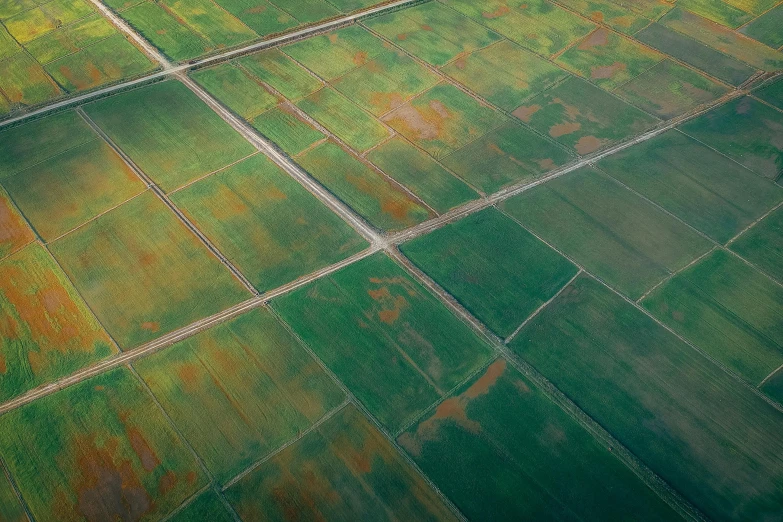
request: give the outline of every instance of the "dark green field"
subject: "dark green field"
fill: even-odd
[[[740,236],[730,245],[731,249],[750,261],[783,284],[783,210],[779,207]]]

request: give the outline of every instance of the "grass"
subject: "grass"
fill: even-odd
[[[274,456],[225,491],[226,498],[243,520],[288,520],[295,518],[306,520],[356,519],[367,520],[385,520],[398,517],[402,520],[449,521],[457,519],[439,497],[414,469],[410,467],[383,435],[353,406],[347,406],[303,438]]]
[[[262,85],[249,76],[241,69],[229,63],[223,63],[213,67],[199,70],[191,74],[192,78],[211,94],[237,114],[247,120],[251,120],[263,112],[275,106],[280,101],[278,97],[269,91]]]
[[[218,484],[224,484],[233,477],[306,429],[343,400],[342,392],[270,312],[263,310],[254,310],[190,338],[169,349],[137,361],[134,366],[168,414],[204,461]],[[220,421],[204,424],[205,415]]]
[[[0,181],[42,239],[50,241],[103,212],[142,192],[146,187],[126,163],[102,140],[96,139],[68,150],[45,161]]]
[[[617,288],[632,299],[636,299],[672,272],[683,267],[710,248],[710,243],[685,225],[661,211],[604,175],[588,168],[584,168],[546,183],[503,202],[501,208],[520,221],[523,225],[594,274]]]
[[[0,400],[6,401],[41,384],[48,383],[116,353],[116,349],[110,339],[61,270],[42,246],[31,244],[12,255],[0,261],[0,367],[4,376],[0,385]]]
[[[707,113],[680,126],[681,130],[740,163],[756,173],[773,180],[778,179],[783,171],[783,113],[746,96],[731,101]]]
[[[725,243],[750,225],[783,199],[783,188],[764,179],[709,148],[675,130],[672,130],[647,141],[608,157],[598,163],[599,168],[654,202],[719,243]]]
[[[198,56],[214,49],[214,45],[209,41],[178,21],[162,6],[166,4],[150,1],[146,1],[138,5],[122,11],[121,15],[139,34],[150,42],[156,47],[168,58],[175,61],[184,61]]]
[[[731,244],[730,248],[746,259],[754,264],[779,281],[783,283],[783,209],[778,208],[744,233],[735,241]]]
[[[246,298],[250,295],[231,274],[152,192],[148,191],[50,245],[50,249],[103,325],[123,349],[136,346],[224,309]]]
[[[258,78],[272,87],[290,100],[298,100],[313,93],[321,88],[323,84],[314,76],[278,49],[274,48],[237,59],[237,63]]]
[[[548,399],[542,391],[502,359],[498,359],[397,438],[400,444],[470,520],[680,520],[677,515],[603,445],[567,414]]]
[[[429,211],[403,190],[366,164],[332,142],[325,142],[306,152],[297,159],[298,163],[331,192],[369,222],[372,226],[385,231],[402,230],[433,217]]]
[[[477,193],[428,155],[401,138],[396,137],[378,146],[368,154],[367,158],[387,174],[408,189],[437,212],[443,213],[470,200],[478,198]]]
[[[521,323],[562,288],[578,272],[576,267],[505,215],[494,208],[490,208],[402,245],[401,251],[500,337],[505,338],[512,334]]]
[[[35,236],[16,206],[10,198],[5,190],[0,185],[0,260],[15,252],[35,239]]]
[[[708,517],[725,520],[757,520],[777,515],[782,493],[777,486],[783,477],[783,443],[779,436],[783,423],[780,412],[713,363],[592,278],[582,276],[526,326],[508,347],[531,364],[589,415],[610,432],[627,448]]]
[[[104,99],[84,106],[85,111],[136,164],[167,193],[197,178],[227,165],[255,151],[254,147],[235,131],[184,85],[176,81],[165,81]]]
[[[571,77],[565,81],[529,100],[512,112],[516,117],[542,133],[547,134],[562,144],[571,148],[581,155],[589,154],[614,142],[629,138],[655,125],[656,119],[579,78]]]
[[[254,119],[252,123],[255,128],[289,155],[293,156],[297,155],[317,142],[325,138],[325,135],[318,130],[309,122],[303,118],[290,106],[286,104],[281,104],[276,107],[265,112]]]
[[[486,361],[490,353],[488,346],[402,269],[382,254],[377,254],[272,301],[272,306],[302,339],[381,423],[391,431],[399,429],[409,419],[421,412]]]
[[[389,113],[382,118],[393,129],[435,157],[438,158],[461,147],[497,127],[507,120],[504,115],[467,94],[451,84],[441,83],[430,89],[420,96]]]
[[[259,291],[269,290],[348,257],[366,247],[366,242],[352,229],[264,155],[256,155],[173,194],[172,200],[246,276]]]
[[[32,514],[37,520],[116,519],[123,517],[142,518],[159,518],[179,505],[205,484],[205,479],[195,458],[168,423],[148,393],[128,369],[118,368],[92,378],[3,415],[0,419],[0,446],[5,460]]]

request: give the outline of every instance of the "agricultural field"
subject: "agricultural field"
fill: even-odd
[[[730,249],[751,262],[772,277],[783,283],[783,209],[779,207],[751,227],[730,244]]]

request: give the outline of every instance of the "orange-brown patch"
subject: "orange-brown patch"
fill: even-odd
[[[154,333],[159,331],[160,329],[160,322],[148,321],[146,322],[142,322],[140,326],[143,330],[146,330]]]
[[[140,431],[135,427],[126,425],[126,433],[129,441],[144,470],[151,473],[161,462],[158,457],[149,445],[146,439]]]
[[[589,136],[584,136],[578,140],[575,146],[576,151],[581,155],[587,154],[599,149],[603,144],[603,140],[591,135],[587,135]]]
[[[595,66],[590,68],[591,74],[591,78],[596,79],[607,79],[613,77],[617,72],[624,71],[627,67],[625,63],[619,62],[615,62],[611,65],[599,66]]]
[[[514,110],[511,114],[523,121],[529,123],[532,115],[539,111],[543,106],[535,104],[530,106],[521,106]]]
[[[160,494],[164,495],[173,489],[176,485],[178,480],[176,475],[173,471],[169,470],[160,477],[158,484],[158,489]]]
[[[360,66],[367,62],[368,56],[368,55],[366,51],[360,51],[356,53],[355,53],[353,57],[353,63],[358,66]]]
[[[498,18],[507,14],[510,12],[510,7],[506,5],[499,6],[495,11],[487,12],[482,12],[482,16],[487,19],[493,19]]]
[[[488,393],[489,389],[497,382],[498,378],[505,373],[507,366],[507,362],[503,359],[499,359],[488,367],[484,374],[469,387],[462,395],[468,399],[472,399]]]
[[[603,28],[599,28],[589,35],[579,44],[578,49],[581,50],[588,50],[594,47],[606,45],[608,42],[608,38],[609,34],[607,30]]]
[[[570,134],[577,131],[581,128],[581,124],[577,122],[564,122],[550,127],[549,134],[554,138]]]

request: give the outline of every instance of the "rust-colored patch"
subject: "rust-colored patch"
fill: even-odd
[[[140,326],[143,330],[146,330],[154,333],[159,331],[160,329],[160,322],[149,321],[147,322],[142,322]]]
[[[159,35],[165,35],[167,34],[167,30],[163,29],[159,29],[155,32]]]
[[[604,18],[604,14],[599,11],[595,11],[589,14],[590,19],[594,21],[599,23],[603,22]]]
[[[1,351],[0,354],[0,374],[6,374],[7,372],[7,365],[5,356]]]
[[[602,140],[592,135],[587,135],[589,136],[584,136],[578,140],[575,146],[576,151],[581,155],[587,154],[599,149],[602,146],[603,142]]]
[[[413,138],[415,140],[433,140],[438,139],[441,135],[446,122],[451,116],[446,106],[437,100],[431,100],[426,106],[414,107],[410,105],[405,105],[399,108],[384,120],[392,126],[401,129],[401,133]]]
[[[161,462],[158,457],[149,445],[147,441],[140,431],[134,427],[126,425],[126,432],[128,439],[144,470],[151,473]]]
[[[488,11],[482,12],[483,18],[489,19],[493,19],[501,17],[509,13],[510,11],[510,7],[506,5],[499,6],[495,11],[487,12]]]
[[[267,7],[263,5],[259,5],[252,7],[245,10],[246,13],[251,14],[260,14],[264,13],[267,9]]]
[[[405,41],[407,38],[407,33],[400,33],[396,35],[396,39],[399,41]]]
[[[540,168],[546,171],[553,169],[557,167],[556,163],[550,158],[546,158],[542,159],[536,160],[536,162]]]
[[[549,132],[550,136],[554,138],[570,134],[577,131],[581,128],[581,124],[577,122],[565,122],[551,126]]]
[[[579,44],[578,49],[581,50],[588,50],[594,47],[606,45],[608,42],[608,38],[609,34],[607,30],[603,28],[599,28],[589,35]]]
[[[339,37],[337,33],[332,33],[327,36],[330,43],[334,44],[338,41]]]
[[[158,484],[158,489],[160,494],[164,495],[173,489],[176,485],[178,481],[176,474],[173,471],[169,470],[160,477]]]
[[[368,58],[368,56],[367,52],[363,51],[358,51],[360,52],[355,53],[353,57],[353,63],[358,66],[360,66],[367,62]]]
[[[370,97],[370,103],[373,107],[377,107],[380,112],[384,113],[401,106],[405,103],[405,100],[401,94],[396,92],[390,93],[373,92]]]
[[[405,297],[400,295],[393,296],[386,285],[376,290],[368,289],[367,294],[375,301],[380,303],[384,308],[378,311],[378,318],[383,322],[390,325],[394,323],[398,320],[401,311],[409,307],[409,304]]]
[[[462,394],[465,398],[472,399],[488,393],[489,389],[497,382],[498,378],[505,373],[507,366],[507,362],[503,359],[499,359],[488,367],[485,373],[472,385]]]
[[[615,62],[611,65],[599,66],[595,66],[590,69],[591,74],[591,78],[596,79],[606,79],[610,78],[619,72],[627,69],[627,65],[621,62]]]
[[[539,111],[542,107],[541,105],[536,104],[528,106],[521,106],[514,110],[511,114],[523,121],[529,123],[532,115]]]

